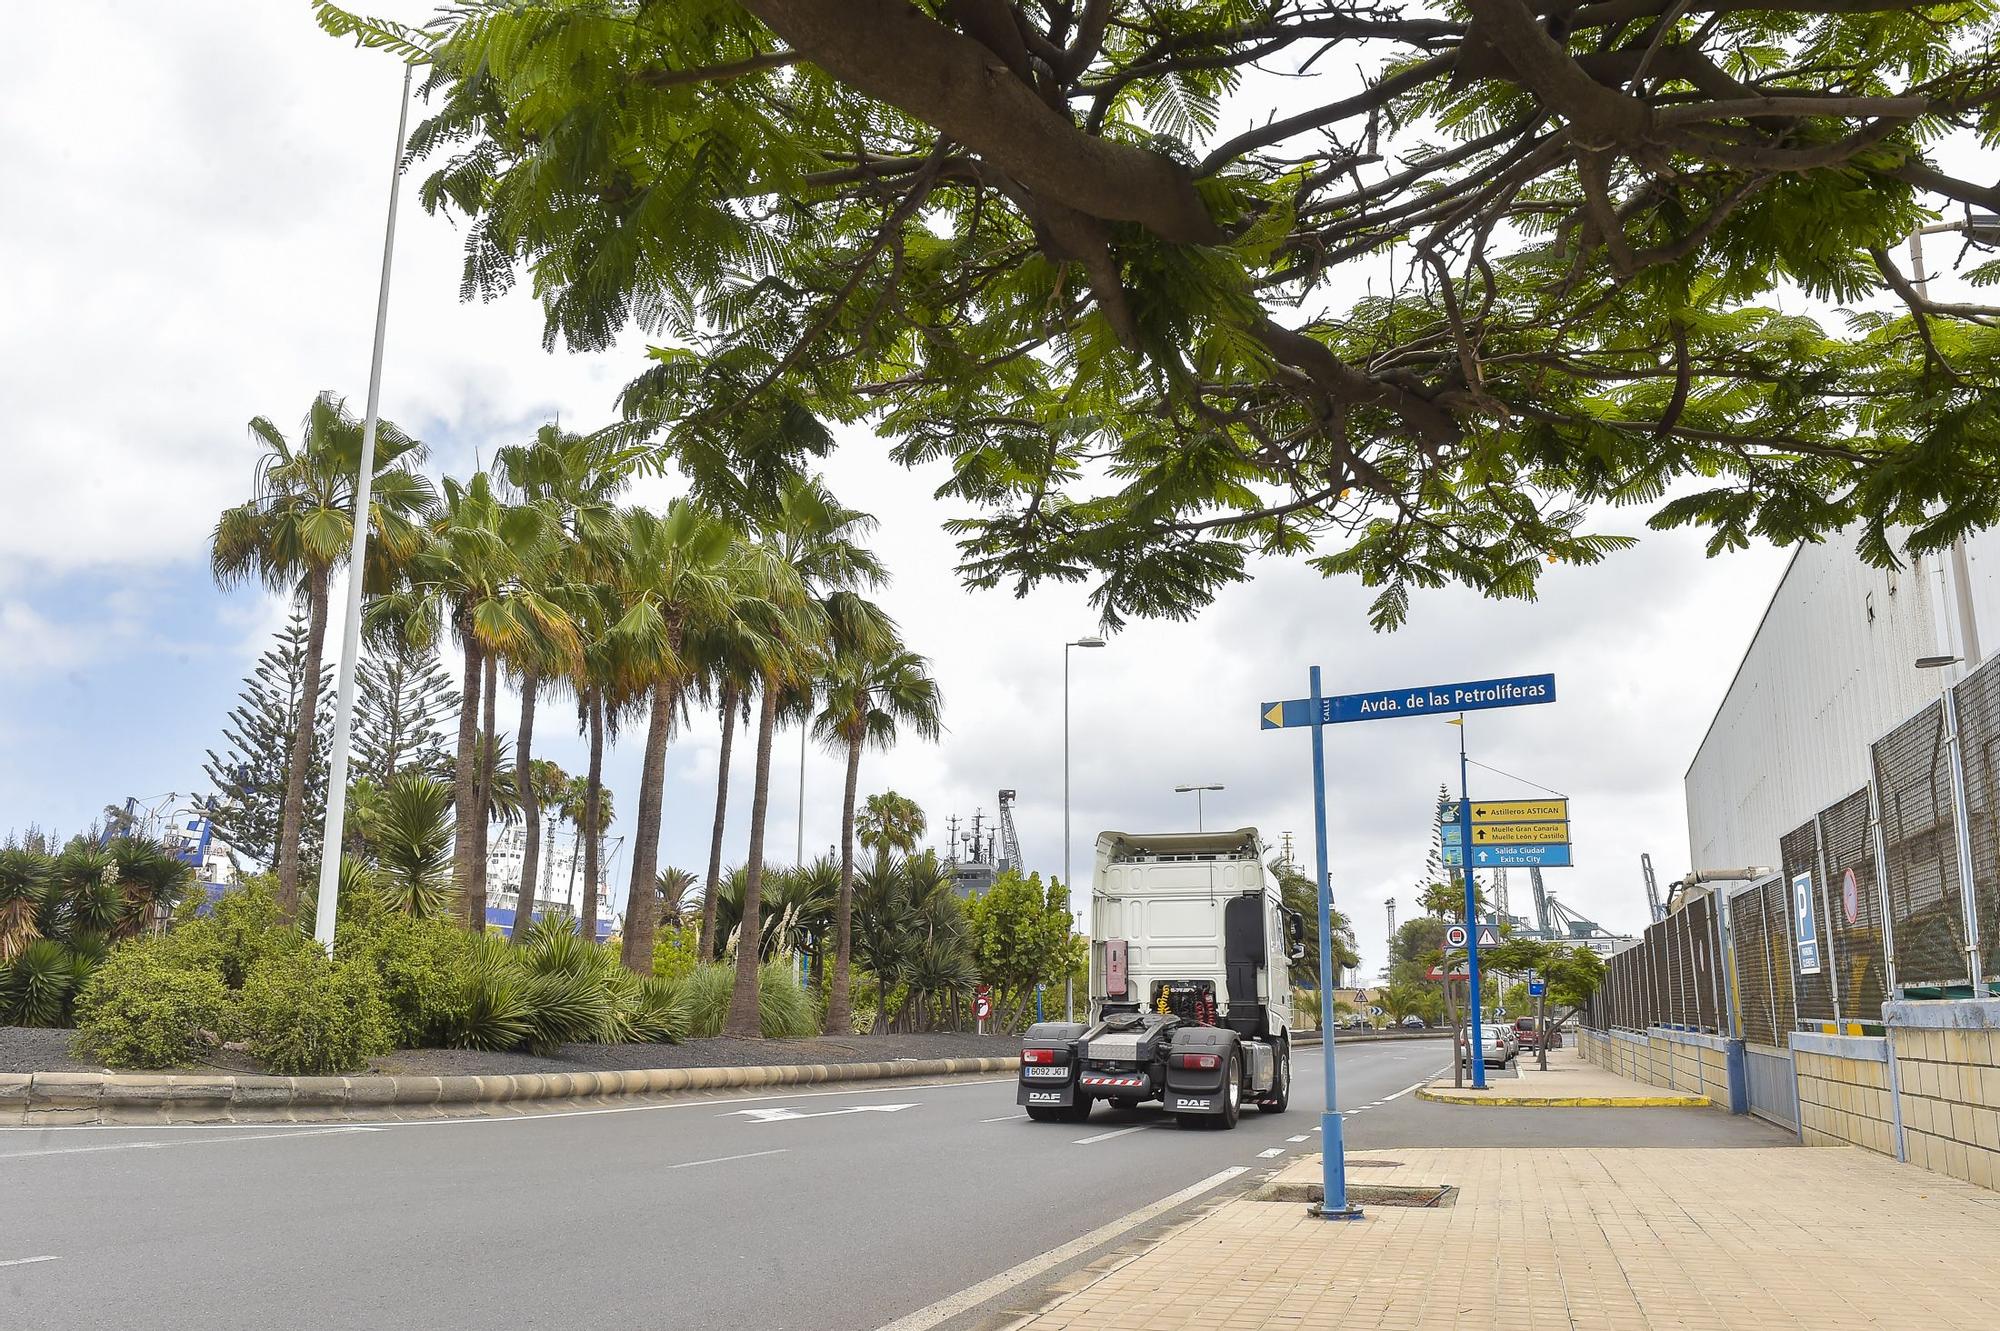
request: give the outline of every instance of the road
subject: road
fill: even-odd
[[[413,1326],[447,1331],[604,1325],[872,1331],[1235,1167],[1259,1171],[1318,1145],[1320,1052],[1299,1050],[1291,1111],[1271,1117],[1247,1110],[1236,1132],[1181,1131],[1153,1110],[1098,1111],[1086,1125],[1031,1124],[1013,1105],[1013,1080],[886,1086],[509,1118],[364,1125],[241,1125],[201,1128],[16,1129],[0,1132],[0,1190],[10,1222],[0,1229],[0,1325],[18,1331],[98,1325],[152,1331]],[[1446,1065],[1441,1040],[1352,1045],[1337,1054],[1340,1100],[1351,1147],[1399,1144],[1407,1118],[1425,1135],[1447,1121],[1503,1138],[1569,1124],[1585,1136],[1633,1132],[1614,1111],[1449,1111],[1406,1093]],[[1740,1125],[1705,1111],[1668,1111],[1669,1136],[1740,1137]]]

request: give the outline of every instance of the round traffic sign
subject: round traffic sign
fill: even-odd
[[[1467,931],[1464,925],[1460,924],[1447,925],[1445,936],[1445,946],[1456,948],[1465,946],[1467,941]]]
[[[1857,923],[1859,904],[1858,883],[1854,870],[1850,868],[1845,871],[1842,882],[1842,902],[1844,918],[1847,925],[1852,926]]]

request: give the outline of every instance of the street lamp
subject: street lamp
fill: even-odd
[[[1189,785],[1179,785],[1174,788],[1175,793],[1195,793],[1197,798],[1197,820],[1198,831],[1205,830],[1202,801],[1204,792],[1225,790],[1225,785],[1219,784]]]
[[[1076,640],[1065,642],[1064,649],[1063,719],[1063,797],[1064,819],[1064,886],[1066,891],[1072,891],[1071,858],[1072,843],[1070,809],[1070,727],[1069,650],[1074,647],[1101,648],[1106,645],[1105,639],[1097,635],[1086,635]],[[1074,1021],[1073,979],[1066,976],[1065,993],[1065,1021]]]

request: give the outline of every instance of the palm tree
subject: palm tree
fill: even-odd
[[[443,917],[451,911],[451,827],[452,790],[446,783],[420,773],[406,771],[397,775],[380,791],[370,833],[376,867],[377,889],[391,909],[419,918]]]
[[[498,659],[548,649],[567,660],[580,650],[566,610],[538,584],[538,566],[561,540],[561,530],[541,505],[507,505],[496,495],[490,478],[483,471],[464,483],[446,478],[443,502],[422,546],[408,562],[406,584],[385,599],[378,617],[407,625],[406,631],[421,642],[433,635],[440,620],[448,623],[460,642],[464,661],[460,724],[454,777],[455,821],[453,881],[468,927],[479,933],[485,926],[485,810],[493,803],[499,779],[495,719]]]
[[[311,759],[318,691],[311,683],[321,678],[332,574],[349,556],[363,428],[334,393],[322,392],[307,411],[296,446],[266,417],[249,422],[250,439],[264,450],[257,464],[252,499],[222,512],[211,539],[211,573],[220,587],[231,588],[254,578],[269,589],[305,599],[308,619],[303,691],[291,743],[276,853],[279,907],[290,917],[297,912],[307,764]],[[386,586],[393,571],[419,549],[422,521],[435,505],[435,491],[412,467],[423,459],[423,446],[389,421],[378,421],[371,471],[370,540],[363,584],[373,589]]]
[[[775,566],[784,568],[812,601],[771,626],[775,651],[762,670],[759,726],[744,899],[745,931],[755,932],[759,918],[773,733],[784,692],[797,691],[812,678],[821,651],[829,641],[864,642],[874,621],[856,590],[877,586],[887,578],[879,560],[861,542],[874,526],[873,517],[840,504],[819,477],[795,478],[782,484],[771,507],[751,517],[753,532]],[[754,1039],[761,1033],[757,966],[740,947],[725,1034]]]
[[[918,848],[927,829],[927,819],[921,807],[914,800],[891,790],[868,796],[855,821],[855,840],[870,849],[879,860],[892,853],[911,854]]]
[[[883,642],[850,646],[835,652],[826,689],[826,704],[814,722],[815,733],[828,746],[845,750],[845,779],[842,810],[840,882],[835,920],[835,954],[825,1029],[844,1033],[851,1024],[849,983],[858,775],[863,748],[869,745],[885,749],[894,744],[900,724],[929,740],[941,732],[941,698],[926,659],[903,648],[891,632]]]
[[[555,761],[535,757],[531,763],[527,782],[532,788],[532,815],[529,811],[529,800],[523,799],[523,817],[539,825],[533,833],[538,844],[546,837],[553,842],[556,823],[564,817],[564,796],[574,779]],[[535,901],[551,897],[554,858],[552,854],[541,860],[539,871],[540,882],[526,872],[525,855],[516,908],[517,927],[531,923]],[[518,927],[514,938],[520,940],[521,932]]]
[[[577,926],[582,937],[595,939],[599,904],[597,876],[604,830],[615,820],[611,791],[602,786],[602,758],[604,743],[603,711],[600,705],[592,712],[592,767],[585,775],[572,778],[559,797],[558,807],[577,830],[566,899],[573,894],[580,861],[587,879]]]
[[[533,726],[538,690],[546,677],[568,681],[581,698],[588,690],[583,629],[598,605],[592,584],[606,576],[623,526],[615,501],[637,453],[616,448],[604,433],[588,436],[565,431],[553,422],[540,427],[532,444],[502,447],[494,463],[510,494],[523,503],[537,506],[549,517],[555,538],[531,567],[531,576],[564,611],[560,639],[532,633],[517,658],[522,708],[516,768],[526,822],[521,869],[523,884],[515,939],[525,944],[528,934],[518,924],[531,921],[535,879],[541,856],[541,831],[536,784],[529,778]]]
[[[691,902],[697,881],[692,873],[676,866],[668,866],[660,869],[657,879],[657,890],[659,914],[658,922],[661,927],[680,928],[691,910]]]
[[[740,534],[735,527],[688,500],[676,499],[660,515],[644,509],[629,510],[624,519],[624,550],[620,591],[623,613],[608,635],[622,685],[647,703],[648,720],[622,947],[622,962],[635,973],[650,974],[657,913],[655,902],[667,742],[673,722],[695,669],[684,649],[690,628],[722,617],[728,609],[729,583],[724,570]]]

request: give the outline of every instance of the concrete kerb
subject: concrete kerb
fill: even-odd
[[[1425,1087],[1416,1092],[1417,1098],[1440,1103],[1494,1107],[1561,1108],[1664,1108],[1671,1107],[1708,1108],[1712,1103],[1705,1097],[1688,1094],[1671,1094],[1616,1096],[1527,1096],[1481,1091]]]
[[[1017,1057],[984,1057],[836,1064],[648,1069],[619,1071],[499,1075],[304,1077],[43,1072],[0,1074],[0,1123],[93,1123],[129,1111],[155,1111],[190,1121],[226,1119],[236,1110],[311,1116],[316,1113],[595,1098],[624,1098],[704,1090],[736,1089],[1012,1072],[1019,1066]]]

